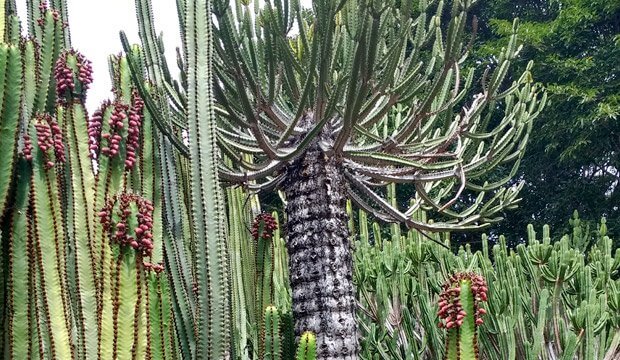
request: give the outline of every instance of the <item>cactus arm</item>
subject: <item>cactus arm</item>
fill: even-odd
[[[547,311],[549,295],[549,291],[547,289],[543,289],[540,293],[540,297],[538,303],[538,314],[536,326],[534,330],[532,353],[534,357],[539,357],[545,343],[544,331],[547,320]]]
[[[122,249],[120,255],[119,264],[118,285],[118,306],[116,309],[115,320],[115,337],[114,342],[116,346],[114,358],[123,359],[137,358],[132,353],[132,348],[138,344],[134,344],[134,332],[135,300],[138,295],[138,285],[136,277],[136,273],[142,271],[137,261],[135,253],[133,249]]]
[[[188,222],[184,212],[185,196],[181,185],[181,177],[179,173],[178,158],[171,144],[164,135],[159,134],[156,141],[156,150],[158,154],[157,167],[158,180],[161,184],[163,200],[163,218],[164,228],[163,241],[166,249],[165,253],[171,288],[170,293],[175,315],[174,319],[181,352],[184,358],[191,359],[195,351],[195,341],[194,334],[196,307],[193,286],[192,269],[185,265],[191,261],[188,251],[185,247],[183,240],[189,237]]]
[[[52,11],[46,11],[41,14],[43,21],[43,28],[40,41],[41,46],[40,57],[39,78],[40,80],[36,98],[35,111],[42,112],[47,109],[48,99],[50,95],[53,91],[50,86],[52,78],[52,72],[55,60],[58,53],[57,45],[55,38],[56,21],[53,16]],[[38,22],[34,21],[35,25]]]
[[[151,79],[158,85],[162,84],[162,72],[160,65],[162,62],[161,52],[158,46],[154,25],[152,21],[153,17],[152,4],[151,0],[135,0],[136,13],[138,20],[139,32],[139,36],[143,45],[146,59],[148,59],[148,64],[147,69],[150,80]]]
[[[69,22],[68,9],[67,4],[67,0],[53,0],[52,7],[57,10],[60,16],[61,24],[68,24]],[[58,34],[61,35],[61,43],[64,48],[71,48],[71,42],[70,31],[68,26],[61,27],[61,32]]]
[[[9,193],[9,189],[13,176],[13,171],[15,160],[18,133],[19,107],[22,90],[22,80],[21,57],[19,48],[15,45],[9,45],[2,43],[0,45],[0,87],[0,153],[4,157],[0,163],[0,217],[4,212]]]
[[[478,360],[476,339],[476,335],[475,314],[474,296],[471,290],[471,283],[468,281],[461,281],[461,286],[460,299],[463,308],[467,314],[463,319],[463,323],[459,330],[459,342],[460,356],[459,360]]]
[[[458,329],[450,329],[447,336],[446,341],[446,349],[445,360],[460,360],[459,355],[459,338]]]
[[[87,121],[86,111],[82,103],[75,103],[68,108],[60,107],[57,111],[59,117],[65,116],[63,122],[68,140],[69,155],[65,172],[68,176],[66,194],[72,194],[65,199],[68,206],[66,225],[71,235],[69,241],[75,252],[75,269],[69,271],[74,272],[76,286],[74,295],[78,298],[79,304],[76,310],[78,318],[77,326],[79,330],[79,337],[83,343],[81,353],[87,358],[92,359],[96,358],[98,333],[97,325],[97,310],[95,280],[95,264],[91,243],[93,238],[94,200],[93,189],[95,185],[95,178],[92,170],[86,125]]]
[[[34,221],[34,245],[36,249],[38,266],[41,276],[41,301],[43,305],[43,310],[47,316],[46,322],[49,327],[50,350],[54,357],[65,359],[73,359],[74,355],[70,346],[69,322],[67,318],[68,313],[66,295],[66,286],[62,262],[63,248],[59,245],[63,239],[62,216],[60,212],[61,207],[56,175],[53,168],[45,169],[45,162],[41,151],[37,149],[33,162],[33,174],[31,182],[32,189]],[[31,130],[31,137],[34,144],[37,140],[37,133]]]
[[[0,42],[4,42],[5,40],[5,33],[7,9],[6,8],[8,4],[8,1],[4,1],[0,2]]]
[[[230,319],[228,259],[225,240],[226,236],[222,194],[217,175],[216,125],[213,107],[212,84],[213,43],[211,17],[211,0],[191,0],[186,3],[186,23],[193,25],[187,28],[186,41],[188,64],[188,114],[190,153],[189,181],[191,189],[191,205],[196,253],[198,296],[198,324],[197,359],[208,358],[218,359],[227,357],[230,349]]]
[[[148,314],[151,332],[149,335],[150,351],[150,355],[154,359],[166,359],[166,341],[165,332],[166,334],[165,324],[167,323],[164,319],[165,307],[163,301],[165,294],[163,293],[161,285],[162,281],[155,275],[150,275],[146,274],[146,281],[148,288],[148,293],[146,293],[149,306],[147,314]]]
[[[301,336],[296,355],[295,360],[315,360],[317,355],[316,352],[316,336],[310,332],[306,332]]]
[[[19,160],[17,167],[17,185],[15,203],[15,210],[12,214],[11,227],[11,235],[8,254],[9,259],[8,286],[8,307],[12,309],[8,317],[7,327],[8,347],[5,351],[6,358],[12,358],[16,359],[27,355],[34,337],[30,333],[28,317],[29,311],[30,294],[29,278],[30,274],[28,244],[28,215],[31,168],[24,160]]]
[[[264,348],[262,360],[277,360],[281,359],[282,354],[280,334],[280,319],[278,311],[274,306],[267,306],[264,312],[263,337]]]
[[[37,90],[38,54],[39,54],[36,43],[32,40],[28,40],[24,42],[23,48],[24,78],[22,112],[21,120],[24,125],[28,120],[32,118],[36,99]]]
[[[236,329],[234,336],[234,342],[235,352],[243,358],[253,358],[258,355],[256,346],[252,347],[255,353],[251,353],[249,343],[259,344],[257,330],[252,324],[256,324],[257,307],[255,294],[256,284],[256,268],[254,262],[254,244],[248,239],[247,222],[251,216],[250,211],[244,207],[244,200],[247,196],[242,188],[231,188],[226,189],[229,218],[229,244],[231,259],[233,314],[234,325]]]

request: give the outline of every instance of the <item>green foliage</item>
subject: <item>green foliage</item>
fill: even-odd
[[[552,243],[547,226],[540,237],[530,225],[527,236],[528,242],[510,251],[503,236],[491,249],[487,236],[482,237],[483,249],[473,253],[469,247],[461,248],[456,255],[440,245],[428,243],[417,231],[410,231],[398,240],[380,240],[376,246],[369,246],[368,237],[363,231],[356,245],[356,278],[362,311],[359,320],[363,336],[363,357],[386,359],[408,359],[410,355],[415,359],[438,358],[445,356],[443,344],[449,336],[437,327],[437,300],[442,289],[441,284],[456,271],[473,271],[484,276],[488,284],[488,300],[483,324],[478,328],[477,340],[482,359],[532,359],[547,358],[612,359],[619,350],[620,332],[617,304],[620,268],[620,251],[612,252],[612,241],[603,230],[586,253],[574,249],[582,239],[571,233]],[[440,240],[443,235],[435,234],[435,239]]]
[[[620,26],[617,20],[620,15],[620,4],[616,1],[594,0],[537,0],[517,1],[494,0],[479,2],[473,12],[480,15],[481,30],[474,59],[496,67],[492,54],[505,45],[511,33],[511,20],[519,16],[521,23],[518,32],[523,49],[521,58],[515,60],[515,66],[522,70],[530,59],[534,61],[535,80],[543,84],[549,93],[549,105],[538,119],[519,172],[516,178],[522,179],[528,184],[522,192],[523,199],[518,209],[506,214],[507,221],[498,225],[496,232],[518,237],[523,227],[533,221],[535,225],[550,224],[552,228],[566,230],[571,227],[566,222],[574,209],[590,220],[591,227],[595,228],[597,217],[605,216],[608,220],[609,231],[617,238],[620,233],[620,186],[620,159],[618,142],[620,107],[618,92],[620,85],[620,67],[617,60],[620,56],[620,49],[617,42],[620,32]]]

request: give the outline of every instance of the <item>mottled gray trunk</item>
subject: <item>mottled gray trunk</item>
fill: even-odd
[[[358,336],[355,318],[355,291],[352,279],[352,255],[347,224],[345,180],[341,168],[335,159],[326,156],[316,143],[307,150],[305,155],[298,159],[287,168],[287,179],[284,185],[287,201],[287,245],[290,261],[290,277],[293,296],[293,313],[295,321],[295,333],[298,338],[304,331],[311,331],[317,335],[317,351],[318,359],[358,359]]]

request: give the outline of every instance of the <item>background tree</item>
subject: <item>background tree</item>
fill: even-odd
[[[481,27],[475,59],[494,67],[497,61],[492,54],[506,44],[511,35],[511,22],[514,17],[520,17],[519,38],[523,45],[523,56],[515,61],[515,67],[524,69],[529,58],[534,61],[535,80],[543,83],[550,95],[548,107],[537,120],[523,163],[514,181],[525,181],[526,185],[521,194],[523,198],[518,209],[505,213],[506,220],[497,226],[497,233],[503,233],[513,238],[529,223],[550,225],[561,232],[569,227],[568,221],[574,210],[597,223],[597,217],[606,216],[610,234],[617,234],[620,229],[620,153],[620,94],[620,45],[620,2],[596,0],[539,0],[517,1],[493,0],[478,3],[473,12],[479,14]]]

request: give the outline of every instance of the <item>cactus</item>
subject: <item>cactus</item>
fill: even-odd
[[[316,347],[316,336],[311,332],[304,332],[300,338],[300,340],[295,358],[297,360],[313,360],[317,358]]]
[[[445,329],[449,323],[443,319],[441,296],[447,294],[440,279],[449,279],[456,272],[476,273],[485,278],[488,290],[483,323],[476,327],[475,335],[481,359],[531,359],[546,358],[613,359],[619,350],[620,328],[618,321],[618,275],[620,271],[620,250],[614,251],[603,220],[589,251],[584,254],[573,249],[573,241],[582,242],[583,234],[575,230],[568,235],[554,238],[547,225],[539,235],[530,225],[527,232],[528,242],[513,249],[507,248],[505,238],[500,236],[497,243],[491,247],[489,237],[482,235],[481,250],[474,252],[470,247],[461,247],[456,254],[443,246],[424,241],[425,236],[415,230],[402,233],[400,241],[382,241],[382,249],[368,245],[369,234],[364,232],[356,243],[356,280],[361,311],[360,326],[363,330],[362,355],[367,358],[396,359],[404,353],[412,354],[413,359],[438,358],[453,355],[456,349],[445,344],[458,344],[458,335],[462,336],[461,328],[454,328],[454,318],[450,329]],[[426,234],[449,246],[447,234]],[[428,221],[424,212],[414,214],[420,220]],[[436,327],[440,320],[444,329]]]
[[[277,308],[273,306],[267,306],[264,313],[263,342],[264,346],[262,360],[282,360],[282,346],[280,332],[280,317]]]
[[[0,182],[0,209],[9,219],[1,240],[8,243],[8,252],[1,254],[0,259],[8,270],[6,289],[7,311],[0,314],[4,335],[0,350],[6,358],[63,359],[130,358],[168,358],[176,356],[176,345],[172,338],[170,292],[163,266],[161,192],[155,165],[152,118],[131,83],[125,57],[111,57],[115,99],[105,103],[100,111],[89,118],[84,104],[92,79],[90,62],[78,52],[65,47],[69,42],[64,1],[44,2],[28,2],[30,39],[15,39],[10,26],[6,38],[19,44],[0,44],[2,100],[11,102],[3,105],[1,146],[6,146],[7,162],[3,161]],[[16,24],[15,15],[7,14],[7,24]],[[140,56],[137,48],[132,56]]]
[[[190,196],[176,194],[163,203],[190,203],[197,259],[197,304],[186,298],[187,284],[175,281],[175,300],[183,338],[191,339],[192,320],[212,319],[204,325],[218,329],[229,322],[218,312],[207,313],[203,304],[226,304],[228,262],[221,220],[203,217],[205,210],[214,215],[222,204],[217,179],[256,190],[280,188],[286,200],[286,225],[296,336],[309,329],[317,335],[319,358],[343,358],[359,356],[352,260],[348,231],[347,200],[383,219],[390,219],[424,231],[476,229],[497,220],[500,210],[516,205],[519,186],[507,187],[509,176],[490,183],[482,180],[487,173],[507,163],[514,176],[535,117],[544,105],[544,95],[530,79],[530,67],[510,85],[506,83],[509,65],[519,51],[515,34],[498,58],[498,66],[483,77],[481,92],[472,95],[475,71],[460,69],[468,52],[464,34],[472,1],[454,1],[448,17],[443,2],[421,2],[418,7],[402,1],[368,2],[314,0],[312,9],[303,9],[298,1],[253,2],[249,1],[177,1],[183,47],[178,53],[179,81],[173,80],[163,54],[163,43],[156,35],[150,0],[136,0],[138,23],[146,60],[137,59],[132,69],[133,79],[151,113],[158,114],[157,126],[177,152],[168,154],[170,162],[189,156],[188,177]],[[394,197],[400,183],[415,183],[416,198],[405,211],[398,208],[399,202],[385,200],[385,194]],[[441,221],[425,223],[413,220],[411,214],[422,207],[433,210]],[[479,193],[474,204],[464,209],[454,205],[466,189]],[[195,342],[182,340],[190,348],[210,341],[206,331]],[[165,210],[178,221],[185,217],[178,208]],[[169,253],[179,259],[180,248],[171,242]],[[190,147],[179,140],[187,126]],[[124,49],[129,52],[126,36],[122,35]],[[246,329],[239,336],[249,342]],[[401,227],[393,225],[394,239]],[[236,322],[245,315],[233,313]],[[202,221],[212,225],[203,229]],[[207,251],[209,262],[202,258]],[[212,289],[209,294],[201,286]]]
[[[440,296],[438,316],[440,317],[439,327],[447,329],[445,359],[450,360],[475,360],[479,359],[477,339],[477,327],[483,324],[482,315],[487,312],[479,303],[487,300],[487,290],[486,283],[481,276],[471,273],[458,273],[451,276],[444,286]]]

